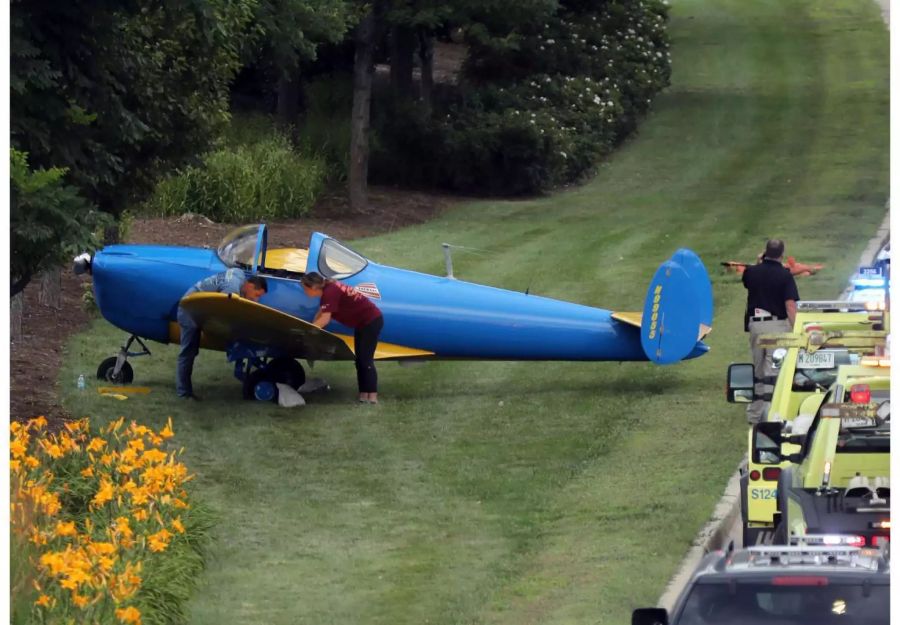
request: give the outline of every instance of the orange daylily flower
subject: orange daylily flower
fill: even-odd
[[[56,535],[61,537],[72,536],[77,536],[77,530],[74,521],[64,522],[58,520],[55,531]]]
[[[116,609],[115,614],[122,622],[135,625],[140,625],[141,621],[141,614],[134,606],[128,606],[130,607]]]
[[[108,478],[104,477],[101,481],[100,487],[92,500],[92,504],[99,507],[103,505],[112,499],[114,495],[114,487],[112,483]]]

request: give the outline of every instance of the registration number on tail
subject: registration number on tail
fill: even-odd
[[[771,489],[751,488],[750,491],[750,498],[754,500],[772,500],[777,499],[777,489]]]
[[[804,369],[830,369],[835,367],[835,353],[824,351],[809,353],[803,350],[798,353],[797,368]]]

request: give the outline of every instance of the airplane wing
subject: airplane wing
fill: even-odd
[[[180,304],[192,317],[202,329],[203,336],[201,346],[210,349],[225,350],[228,345],[236,341],[241,341],[264,347],[276,347],[283,353],[292,357],[311,360],[354,360],[354,340],[352,336],[333,333],[320,329],[308,322],[281,311],[240,297],[222,293],[198,292],[183,298]],[[432,357],[435,353],[379,341],[375,355],[375,360],[392,360]]]

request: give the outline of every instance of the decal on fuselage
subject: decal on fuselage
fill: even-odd
[[[362,283],[354,286],[355,289],[360,292],[364,295],[373,299],[381,299],[380,291],[375,283]]]

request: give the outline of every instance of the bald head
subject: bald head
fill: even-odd
[[[784,241],[777,239],[771,239],[767,241],[765,251],[765,257],[772,260],[779,260],[783,257],[784,251]]]

